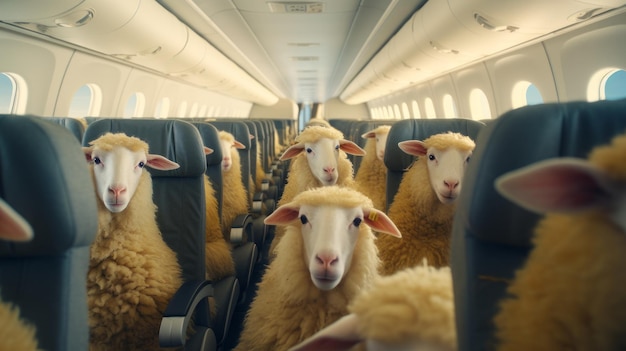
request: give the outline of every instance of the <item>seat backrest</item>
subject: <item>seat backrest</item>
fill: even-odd
[[[389,133],[387,141],[384,161],[387,168],[387,204],[388,209],[392,203],[404,173],[411,165],[415,159],[414,157],[405,153],[399,148],[398,143],[407,140],[423,140],[435,134],[450,132],[455,132],[460,133],[469,137],[475,141],[484,124],[473,120],[460,119],[418,119],[402,120],[394,123]]]
[[[22,318],[35,325],[40,350],[87,350],[89,343],[86,278],[89,264],[89,248],[96,234],[98,224],[95,192],[80,144],[69,131],[40,117],[0,115],[0,196],[30,224],[35,232],[31,242],[20,243],[0,241],[0,292],[3,301],[8,301],[19,306]]]
[[[56,123],[64,127],[70,131],[77,139],[79,143],[82,142],[82,138],[84,134],[86,121],[84,123],[75,118],[67,117],[44,117],[52,122]]]
[[[161,171],[148,168],[153,180],[153,199],[157,207],[157,222],[165,241],[174,251],[183,270],[184,281],[205,279],[205,217],[204,176],[206,168],[206,160],[200,135],[197,129],[189,123],[177,120],[139,119],[101,119],[90,124],[85,133],[83,144],[87,145],[91,141],[108,132],[117,133],[122,132],[141,139],[148,143],[151,153],[159,154],[179,164],[180,168],[169,171]]]
[[[238,149],[241,161],[242,180],[246,189],[250,189],[249,179],[251,163],[250,161],[252,156],[256,158],[256,155],[252,155],[251,150],[250,132],[248,127],[243,121],[211,121],[209,123],[218,129],[231,133],[235,138],[238,141],[244,145],[245,149]]]
[[[531,248],[531,240],[534,228],[540,217],[513,204],[498,194],[494,187],[494,180],[500,175],[544,159],[564,156],[585,158],[594,146],[607,143],[617,134],[626,132],[626,100],[589,103],[581,102],[535,105],[510,111],[489,123],[479,135],[475,149],[464,178],[465,183],[457,205],[453,228],[451,263],[454,285],[459,350],[493,350],[495,345],[493,337],[494,329],[492,321],[498,310],[498,302],[504,296],[507,284],[513,277],[515,270],[521,267]]]
[[[218,210],[220,218],[222,214],[223,192],[223,181],[221,168],[222,154],[219,140],[218,131],[212,124],[201,122],[194,122],[193,124],[198,130],[204,145],[212,149],[213,153],[206,155],[207,168],[205,173],[209,178],[214,188],[216,197],[218,204]]]

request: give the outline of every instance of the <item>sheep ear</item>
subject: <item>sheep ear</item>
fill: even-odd
[[[368,132],[367,132],[361,135],[362,138],[366,139],[370,138],[374,138],[376,137],[376,133],[372,132],[374,131],[370,131]]]
[[[390,218],[383,212],[373,208],[367,208],[363,210],[365,223],[377,232],[389,234],[396,237],[401,238],[401,234],[399,230]]]
[[[605,174],[585,160],[570,158],[560,158],[542,161],[503,175],[496,179],[495,185],[497,190],[506,198],[519,205],[531,211],[539,213],[551,212],[572,213],[600,206],[606,205],[615,188]]]
[[[354,142],[343,139],[339,141],[340,149],[346,153],[358,156],[363,156],[367,153],[366,152],[356,144]]]
[[[264,219],[264,223],[268,225],[284,225],[288,224],[299,217],[299,207],[287,205],[283,205],[278,208],[268,216]]]
[[[304,145],[303,143],[299,143],[291,146],[286,150],[280,158],[281,161],[289,159],[294,157],[300,154],[304,149]]]
[[[171,170],[176,169],[180,167],[180,165],[160,155],[154,154],[147,154],[147,161],[146,165],[154,169],[163,170]]]
[[[410,155],[417,156],[425,156],[427,152],[427,148],[425,144],[421,141],[417,140],[407,140],[398,143],[399,148],[406,153]]]
[[[87,161],[87,162],[91,162],[92,160],[93,147],[82,147],[83,152]]]
[[[235,139],[233,146],[237,149],[246,149],[245,145],[244,145],[240,142],[236,140]]]
[[[341,318],[301,343],[288,350],[291,351],[312,351],[323,350],[336,351],[349,350],[355,345],[363,341],[363,338],[357,334],[357,327],[358,317],[352,313]]]
[[[14,210],[4,201],[0,198],[0,238],[15,241],[26,241],[31,240],[33,236],[33,232],[32,228],[26,220]]]
[[[203,148],[204,152],[205,155],[209,155],[213,153],[214,151],[214,150],[208,147],[204,146]]]

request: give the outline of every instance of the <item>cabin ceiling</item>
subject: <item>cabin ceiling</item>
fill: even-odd
[[[279,97],[298,102],[323,102],[340,94],[347,85],[382,47],[426,0],[361,0],[311,1],[207,0],[158,0],[162,5],[268,89]]]

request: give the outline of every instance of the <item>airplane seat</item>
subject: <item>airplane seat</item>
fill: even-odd
[[[371,130],[383,125],[392,125],[396,120],[380,120],[378,121],[361,121],[357,123],[353,126],[351,138],[352,141],[358,144],[361,148],[365,148],[365,144],[367,143],[367,139],[363,138],[361,136]],[[353,156],[353,160],[354,174],[356,175],[364,156],[360,156],[348,155]]]
[[[469,137],[475,141],[479,133],[484,126],[483,123],[468,119],[457,118],[455,119],[413,119],[401,120],[393,124],[388,136],[384,161],[387,168],[387,211],[392,203],[404,173],[413,163],[415,159],[414,157],[405,153],[399,148],[398,143],[407,140],[423,140],[434,134],[445,133],[449,131],[460,133]]]
[[[40,117],[24,115],[18,116],[0,115],[0,196],[30,224],[34,232],[34,239],[28,242],[16,242],[0,241],[0,293],[2,301],[11,303],[19,307],[21,318],[36,327],[36,335],[39,349],[55,351],[74,350],[87,350],[89,346],[89,336],[86,277],[89,265],[90,246],[98,230],[97,204],[92,182],[80,144],[68,130]]]
[[[256,213],[268,215],[275,209],[276,199],[276,186],[272,186],[270,190],[270,185],[265,173],[265,166],[263,168],[262,155],[267,152],[268,147],[266,144],[267,138],[262,123],[256,123],[260,121],[245,120],[244,122],[248,126],[250,133],[255,137],[250,141],[251,145],[250,165],[253,183],[251,186],[254,190],[254,194],[252,202],[252,211]],[[260,165],[264,172],[263,176],[262,181],[261,188],[257,189],[256,185],[258,162],[262,163]],[[258,153],[260,157],[256,157]]]
[[[214,288],[211,282],[206,280],[205,253],[205,215],[204,176],[206,169],[206,161],[201,138],[197,129],[189,123],[178,120],[140,119],[101,119],[91,123],[85,132],[83,145],[87,146],[89,142],[108,132],[115,133],[122,132],[141,139],[148,143],[151,153],[160,154],[179,164],[180,168],[169,171],[161,171],[147,168],[153,179],[153,199],[158,209],[156,217],[163,238],[176,254],[183,273],[183,284],[174,296],[165,310],[161,325],[159,336],[161,347],[179,347],[184,346],[186,350],[217,350],[217,342],[209,312],[208,297],[214,296]],[[187,326],[193,318],[193,331],[187,340]]]
[[[453,226],[451,260],[454,290],[459,351],[495,350],[493,318],[498,310],[498,301],[504,296],[508,284],[514,276],[514,272],[523,264],[532,246],[531,241],[534,228],[540,216],[525,210],[500,196],[494,186],[494,179],[505,173],[544,159],[563,156],[586,158],[588,153],[594,146],[607,143],[616,135],[626,130],[626,100],[617,101],[556,103],[529,106],[510,111],[488,124],[478,136],[477,145],[465,174],[463,190],[458,200]]]
[[[85,130],[85,126],[82,122],[75,118],[67,117],[43,117],[50,121],[58,124],[64,127],[70,131],[77,139],[81,144]],[[85,123],[86,125],[86,120]]]

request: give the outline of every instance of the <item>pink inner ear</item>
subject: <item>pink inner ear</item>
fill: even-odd
[[[299,208],[295,207],[291,207],[287,205],[284,205],[275,210],[274,212],[265,218],[264,223],[270,225],[284,225],[289,223],[299,217]]]
[[[416,140],[406,140],[408,141],[403,141],[398,143],[399,148],[406,153],[410,155],[417,156],[425,156],[427,152],[427,148],[425,146],[422,141]]]
[[[400,238],[402,236],[399,230],[393,222],[388,218],[384,212],[374,209],[364,209],[364,222],[374,230],[378,232],[384,233]]]
[[[246,149],[245,144],[244,146],[241,142],[235,141],[234,142],[234,147],[238,149]]]
[[[302,144],[297,144],[288,148],[283,154],[280,158],[280,160],[286,160],[294,157],[300,154],[304,149],[304,145]]]
[[[340,149],[349,154],[360,156],[362,156],[366,154],[366,152],[356,144],[350,141],[346,140],[341,140],[339,141],[340,145]]]
[[[170,160],[160,155],[148,154],[147,157],[147,163],[146,165],[152,168],[160,170],[171,170],[176,169],[180,167],[177,163]]]
[[[362,135],[362,138],[366,138],[364,139],[371,138],[375,138],[376,136],[377,135],[373,132],[367,132]]]

